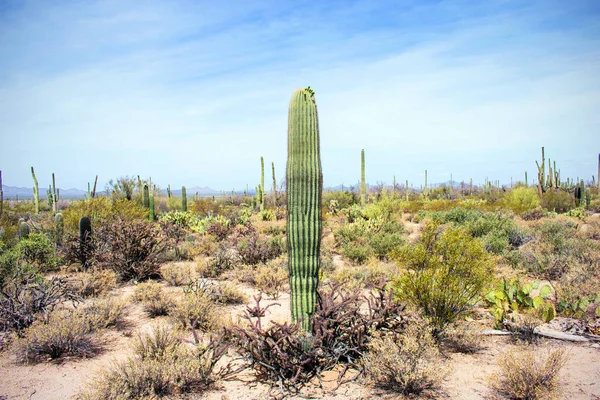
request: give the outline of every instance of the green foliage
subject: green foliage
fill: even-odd
[[[276,219],[275,213],[271,210],[267,209],[262,209],[264,210],[260,211],[258,215],[259,215],[260,220],[265,221],[275,221]]]
[[[492,307],[490,311],[495,320],[495,324],[497,328],[503,328],[503,321],[507,318],[509,313],[516,314],[525,310],[536,310],[545,323],[551,321],[555,316],[556,312],[553,303],[546,300],[551,295],[551,288],[547,285],[540,287],[540,283],[537,279],[533,284],[529,283],[521,285],[519,279],[514,279],[508,280],[504,279],[497,287],[489,292],[485,297],[488,304]],[[535,294],[538,289],[540,290]]]
[[[58,265],[58,259],[55,253],[54,247],[50,240],[43,234],[39,233],[33,233],[26,239],[21,240],[17,245],[17,249],[25,262],[35,265],[42,271],[49,271],[55,269]]]
[[[82,216],[88,216],[91,220],[92,226],[98,226],[102,220],[113,220],[118,218],[130,221],[142,219],[148,219],[148,211],[135,202],[124,200],[119,200],[113,201],[105,196],[101,196],[91,199],[72,202],[67,209],[62,212],[64,221],[65,231],[72,234],[78,233],[79,227],[79,221]]]
[[[356,196],[353,192],[349,192],[348,190],[341,191],[340,189],[335,191],[327,191],[323,193],[323,203],[329,205],[333,201],[335,201],[338,209],[342,209],[347,208],[354,204],[356,204],[357,200]]]
[[[396,233],[388,233],[384,231],[380,231],[369,238],[369,244],[375,255],[380,259],[386,259],[389,253],[404,242],[404,238],[400,234]]]
[[[483,290],[488,284],[494,265],[493,259],[486,253],[480,240],[472,238],[465,229],[451,227],[442,232],[436,223],[428,223],[423,230],[420,241],[412,245],[405,245],[392,252],[392,257],[400,267],[405,269],[403,274],[394,280],[395,294],[401,299],[412,303],[419,307],[431,321],[436,336],[441,335],[447,326],[475,305]]]
[[[224,216],[219,214],[220,215],[210,215],[206,217],[199,220],[197,224],[190,228],[195,232],[201,233],[205,233],[209,226],[215,224],[221,227],[225,228],[229,228],[231,222],[228,218]]]
[[[197,225],[199,221],[198,217],[194,213],[190,211],[185,212],[181,211],[171,211],[160,216],[160,222],[165,222],[172,223],[179,226],[183,228],[190,228]]]
[[[517,214],[520,214],[528,211],[534,209],[540,205],[540,199],[536,190],[532,188],[524,187],[519,187],[512,190],[506,195],[504,199],[506,207],[510,209]]]
[[[362,245],[349,244],[344,247],[343,252],[345,257],[346,257],[351,261],[356,264],[362,264],[371,256],[372,252],[370,246]]]
[[[575,199],[572,195],[565,191],[557,189],[550,189],[542,194],[541,199],[541,206],[549,211],[553,211],[559,213],[563,213],[568,211],[576,207]]]

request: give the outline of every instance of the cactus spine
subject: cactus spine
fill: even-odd
[[[361,151],[361,186],[360,190],[361,198],[361,206],[365,206],[366,204],[366,190],[365,169],[365,153],[363,148]]]
[[[308,331],[312,330],[310,318],[316,308],[319,267],[320,244],[322,227],[321,214],[322,190],[323,179],[321,167],[317,105],[314,98],[314,93],[309,87],[305,89],[297,89],[293,94],[289,105],[288,124],[288,152],[286,178],[288,195],[287,222],[288,261],[291,293],[291,313],[294,321],[300,321],[303,328]]]
[[[260,205],[260,209],[262,212],[265,208],[265,200],[264,191],[265,187],[264,180],[264,159],[261,155],[261,182],[260,186],[261,190]]]
[[[275,207],[277,207],[277,197],[276,178],[275,171],[274,162],[272,162],[272,170],[273,188],[273,194],[274,202],[273,200],[274,206]]]
[[[155,212],[154,195],[151,193],[150,192],[148,200],[149,204],[149,217],[150,221],[154,221],[155,219]]]
[[[34,183],[33,190],[34,204],[34,208],[35,214],[39,214],[39,190],[38,181],[35,175],[34,169],[32,166],[31,169],[32,176]]]
[[[184,186],[182,186],[182,211],[186,212],[187,210],[187,202],[186,187]]]

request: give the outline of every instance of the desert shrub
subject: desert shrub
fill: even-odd
[[[359,229],[358,225],[352,224],[344,224],[341,228],[334,233],[334,238],[337,246],[343,247],[351,243],[358,242],[361,237],[363,236],[363,232]]]
[[[248,296],[234,284],[230,282],[220,282],[213,286],[215,287],[212,290],[211,296],[214,301],[218,303],[227,304],[245,304],[248,300]]]
[[[117,219],[129,220],[143,220],[148,218],[148,210],[144,208],[136,202],[124,200],[113,201],[107,197],[103,196],[99,196],[93,199],[76,201],[72,202],[66,210],[62,212],[65,230],[65,232],[72,234],[78,233],[79,229],[79,221],[82,216],[88,216],[91,220],[93,230],[103,221]]]
[[[254,283],[257,289],[262,293],[274,299],[278,299],[289,279],[289,275],[285,264],[277,260],[273,260],[265,264],[260,264],[257,267],[255,272]]]
[[[211,297],[206,293],[202,291],[187,293],[176,303],[174,308],[168,313],[184,328],[191,329],[197,344],[199,340],[197,329],[205,332],[217,329],[221,327],[221,323],[220,312],[216,305],[211,301]]]
[[[38,233],[31,233],[28,238],[22,240],[17,244],[17,248],[21,254],[23,260],[38,267],[42,271],[48,271],[56,269],[58,265],[58,260],[55,253],[54,247],[50,240],[44,234]]]
[[[389,233],[381,231],[372,236],[369,240],[369,245],[373,251],[374,254],[380,259],[386,259],[389,253],[395,248],[404,242],[403,238],[400,234],[396,233]]]
[[[60,249],[61,255],[66,263],[79,263],[85,271],[93,261],[95,253],[95,243],[93,239],[93,233],[88,240],[81,241],[79,234],[76,235],[66,234]]]
[[[340,364],[358,367],[357,361],[366,350],[373,333],[378,330],[399,332],[407,326],[403,314],[404,308],[391,300],[390,293],[382,287],[368,298],[368,312],[361,312],[360,293],[345,293],[340,291],[338,286],[334,286],[320,292],[320,301],[312,320],[312,336],[302,329],[299,324],[281,324],[273,321],[268,328],[263,328],[261,319],[270,306],[264,307],[260,306],[261,296],[255,296],[255,305],[246,307],[245,317],[249,323],[248,327],[236,326],[230,330],[234,342],[238,347],[241,354],[255,373],[257,381],[264,382],[291,392],[296,392],[312,379]],[[346,368],[342,368],[339,380],[343,378]]]
[[[190,211],[171,211],[160,216],[160,222],[171,223],[187,229],[191,228],[193,226],[197,225],[198,221],[197,215]]]
[[[325,191],[323,194],[323,204],[330,204],[331,201],[336,201],[339,209],[349,208],[352,204],[356,203],[357,199],[356,194],[347,190],[344,191],[338,190],[334,191]]]
[[[152,317],[168,315],[174,304],[171,296],[165,293],[161,285],[153,281],[146,281],[148,282],[139,283],[134,290],[134,300],[140,302],[144,310]]]
[[[344,247],[343,252],[344,256],[348,258],[352,262],[355,264],[362,264],[372,255],[372,251],[370,247],[365,245],[357,245],[349,244]]]
[[[19,332],[28,327],[39,317],[47,318],[57,306],[67,300],[77,303],[78,298],[64,278],[54,277],[50,279],[46,279],[30,269],[26,268],[20,268],[3,283],[0,292],[0,331],[14,331]]]
[[[279,245],[274,245],[270,243],[268,239],[261,238],[255,233],[244,238],[237,243],[237,249],[241,263],[249,265],[256,265],[260,263],[265,263],[270,260],[279,256],[283,251],[283,247]]]
[[[536,208],[540,205],[540,199],[536,189],[525,187],[519,187],[509,191],[509,192],[504,198],[505,204],[507,208],[511,209],[514,213],[519,214],[529,211]]]
[[[538,207],[522,213],[520,214],[521,218],[527,221],[531,221],[538,220],[548,215],[548,214],[542,207]]]
[[[186,262],[179,262],[175,263],[171,262],[163,265],[159,268],[162,276],[170,285],[175,286],[179,286],[188,284],[193,278],[194,272],[194,263]]]
[[[93,234],[96,245],[96,260],[101,267],[111,269],[118,274],[121,280],[142,280],[159,275],[159,256],[167,249],[168,245],[166,238],[162,235],[158,226],[141,220],[129,221],[118,218],[114,222],[101,225]]]
[[[413,323],[409,325],[404,333],[397,335],[383,335],[375,338],[368,344],[368,351],[361,361],[367,379],[378,387],[403,394],[420,394],[426,391],[431,391],[439,388],[448,371],[440,365],[440,355],[435,341],[427,327],[422,324]]]
[[[462,228],[448,228],[442,232],[435,223],[429,223],[423,230],[420,241],[410,246],[406,245],[393,252],[392,257],[406,271],[394,281],[397,296],[418,306],[431,321],[434,328],[434,336],[439,337],[447,326],[472,307],[480,297],[482,291],[489,281],[493,268],[493,260],[483,248],[481,241],[473,238]]]
[[[558,213],[562,213],[566,212],[570,210],[576,206],[575,202],[575,198],[569,193],[565,191],[560,190],[550,189],[543,193],[541,197],[541,206],[545,209],[549,211],[553,211]]]
[[[454,323],[446,332],[444,339],[443,344],[453,350],[461,353],[472,354],[477,352],[483,349],[482,336],[480,332],[470,323]]]
[[[124,326],[126,313],[125,312],[126,306],[127,306],[125,301],[109,298],[97,300],[86,306],[78,310],[79,313],[88,327],[88,332],[94,332],[98,330],[113,327],[120,329]]]
[[[21,261],[20,253],[16,247],[12,247],[8,248],[3,242],[0,242],[0,286],[8,279],[18,270],[20,265],[23,264]]]
[[[260,220],[263,221],[274,221],[276,220],[276,216],[274,212],[271,210],[267,209],[260,211],[258,215]]]
[[[79,277],[81,286],[77,287],[79,294],[84,297],[96,296],[100,296],[117,287],[117,274],[111,270],[101,269],[94,269],[90,272],[82,273]]]
[[[557,376],[567,360],[565,349],[559,349],[541,355],[539,350],[522,348],[517,350],[509,351],[502,356],[498,361],[501,371],[489,377],[489,387],[504,398],[518,400],[528,400],[545,399],[554,397],[558,388]]]
[[[41,321],[36,321],[28,328],[24,331],[24,338],[17,340],[14,344],[13,350],[19,362],[36,361],[40,361],[46,358],[55,359],[63,355],[70,355],[80,357],[86,357],[94,355],[95,349],[92,336],[90,334],[89,327],[85,320],[73,312],[65,312],[61,313],[53,313],[49,315],[47,322]]]
[[[202,344],[193,349],[188,349],[179,345],[173,332],[164,327],[154,327],[153,332],[139,338],[135,350],[135,354],[105,370],[88,385],[88,389],[82,393],[78,397],[82,399],[93,400],[131,400],[145,398],[153,398],[177,396],[183,393],[194,392],[202,392],[209,389],[213,384],[222,378],[231,375],[228,366],[217,370],[216,365],[227,351],[227,344],[221,339],[212,340],[207,344]]]

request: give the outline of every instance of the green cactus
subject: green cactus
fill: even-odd
[[[265,201],[264,190],[265,186],[264,181],[264,160],[262,156],[261,157],[261,185],[260,183],[261,190],[260,205],[260,209],[262,212],[265,208]]]
[[[425,170],[424,177],[424,192],[423,192],[426,199],[428,196],[428,191],[427,174],[427,170]]]
[[[591,203],[591,192],[590,188],[586,188],[585,191],[585,203],[586,207],[589,207]]]
[[[52,173],[52,191],[51,195],[52,199],[52,209],[53,213],[56,213],[57,211],[57,203],[58,197],[55,182],[55,175],[56,174]]]
[[[144,208],[149,208],[149,189],[148,184],[144,184],[143,187],[143,204]]]
[[[274,207],[277,207],[277,187],[276,182],[275,169],[274,162],[272,162],[272,170],[273,188],[273,203]]]
[[[366,203],[366,190],[365,169],[365,153],[363,148],[361,151],[361,185],[360,190],[361,202],[361,206],[365,207]]]
[[[88,257],[90,249],[91,243],[91,236],[92,230],[91,221],[89,217],[85,216],[80,219],[79,223],[80,245],[80,260],[82,264],[82,269],[87,270],[89,266],[88,261],[89,263]]]
[[[406,193],[406,201],[409,201],[409,182],[407,179],[405,183]]]
[[[186,187],[184,186],[182,186],[182,211],[186,212],[187,210],[187,202]]]
[[[580,195],[578,207],[585,207],[586,203],[585,188],[585,184],[583,179],[581,179],[580,182]]]
[[[35,168],[31,167],[31,172],[34,183],[33,190],[34,204],[34,208],[35,214],[39,214],[39,190],[38,181],[35,175],[34,169]]]
[[[536,163],[538,170],[538,191],[541,196],[546,190],[545,177],[545,158],[544,147],[542,147],[542,157],[541,166],[536,159]]]
[[[93,188],[91,195],[92,198],[95,198],[96,194],[97,185],[98,179],[98,175],[96,175]]]
[[[169,200],[171,198],[171,194],[170,183],[167,187],[167,194]]]
[[[286,174],[287,192],[288,190],[287,223],[288,260],[291,295],[291,313],[294,321],[301,321],[302,328],[311,331],[311,317],[316,308],[320,260],[320,246],[322,226],[321,215],[322,191],[323,180],[321,166],[317,107],[312,89],[306,89],[297,89],[293,94],[289,104],[288,125],[288,153]]]
[[[155,219],[155,211],[154,196],[153,194],[149,194],[149,200],[148,198],[149,206],[149,217],[150,221],[154,221]]]

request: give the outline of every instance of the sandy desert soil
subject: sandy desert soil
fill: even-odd
[[[112,361],[128,356],[136,331],[150,329],[153,322],[138,305],[131,303],[128,307],[127,326],[120,331],[109,331],[101,336],[104,352],[91,359],[62,359],[56,363],[45,363],[25,365],[17,364],[9,352],[0,353],[0,399],[43,399],[48,400],[69,399],[80,391],[99,370],[110,365]],[[446,363],[452,370],[438,394],[440,398],[463,399],[488,399],[491,393],[486,385],[486,377],[496,370],[496,360],[501,353],[515,346],[505,337],[485,337],[485,349],[473,355],[454,353],[446,353]],[[587,400],[600,398],[600,349],[590,344],[575,344],[544,339],[538,347],[542,352],[550,348],[567,347],[570,355],[569,360],[561,375],[562,398]],[[395,395],[371,389],[354,382],[342,384],[339,388],[336,383],[337,373],[329,372],[323,376],[322,387],[310,387],[294,398],[351,399],[402,398]],[[201,395],[189,395],[184,398],[218,400],[231,399],[265,399],[280,392],[276,389],[270,392],[269,387],[263,384],[253,384],[237,380],[220,382],[216,389]],[[277,300],[263,300],[263,305],[274,303],[281,304],[270,308],[265,323],[271,320],[290,321],[289,294],[284,294]],[[128,286],[116,290],[113,295],[123,298],[131,296],[134,287]],[[232,316],[239,315],[244,306],[230,307]],[[244,381],[250,380],[252,376],[250,371],[239,376]],[[256,294],[255,289],[243,288],[251,296]],[[169,288],[174,291],[181,289]]]

